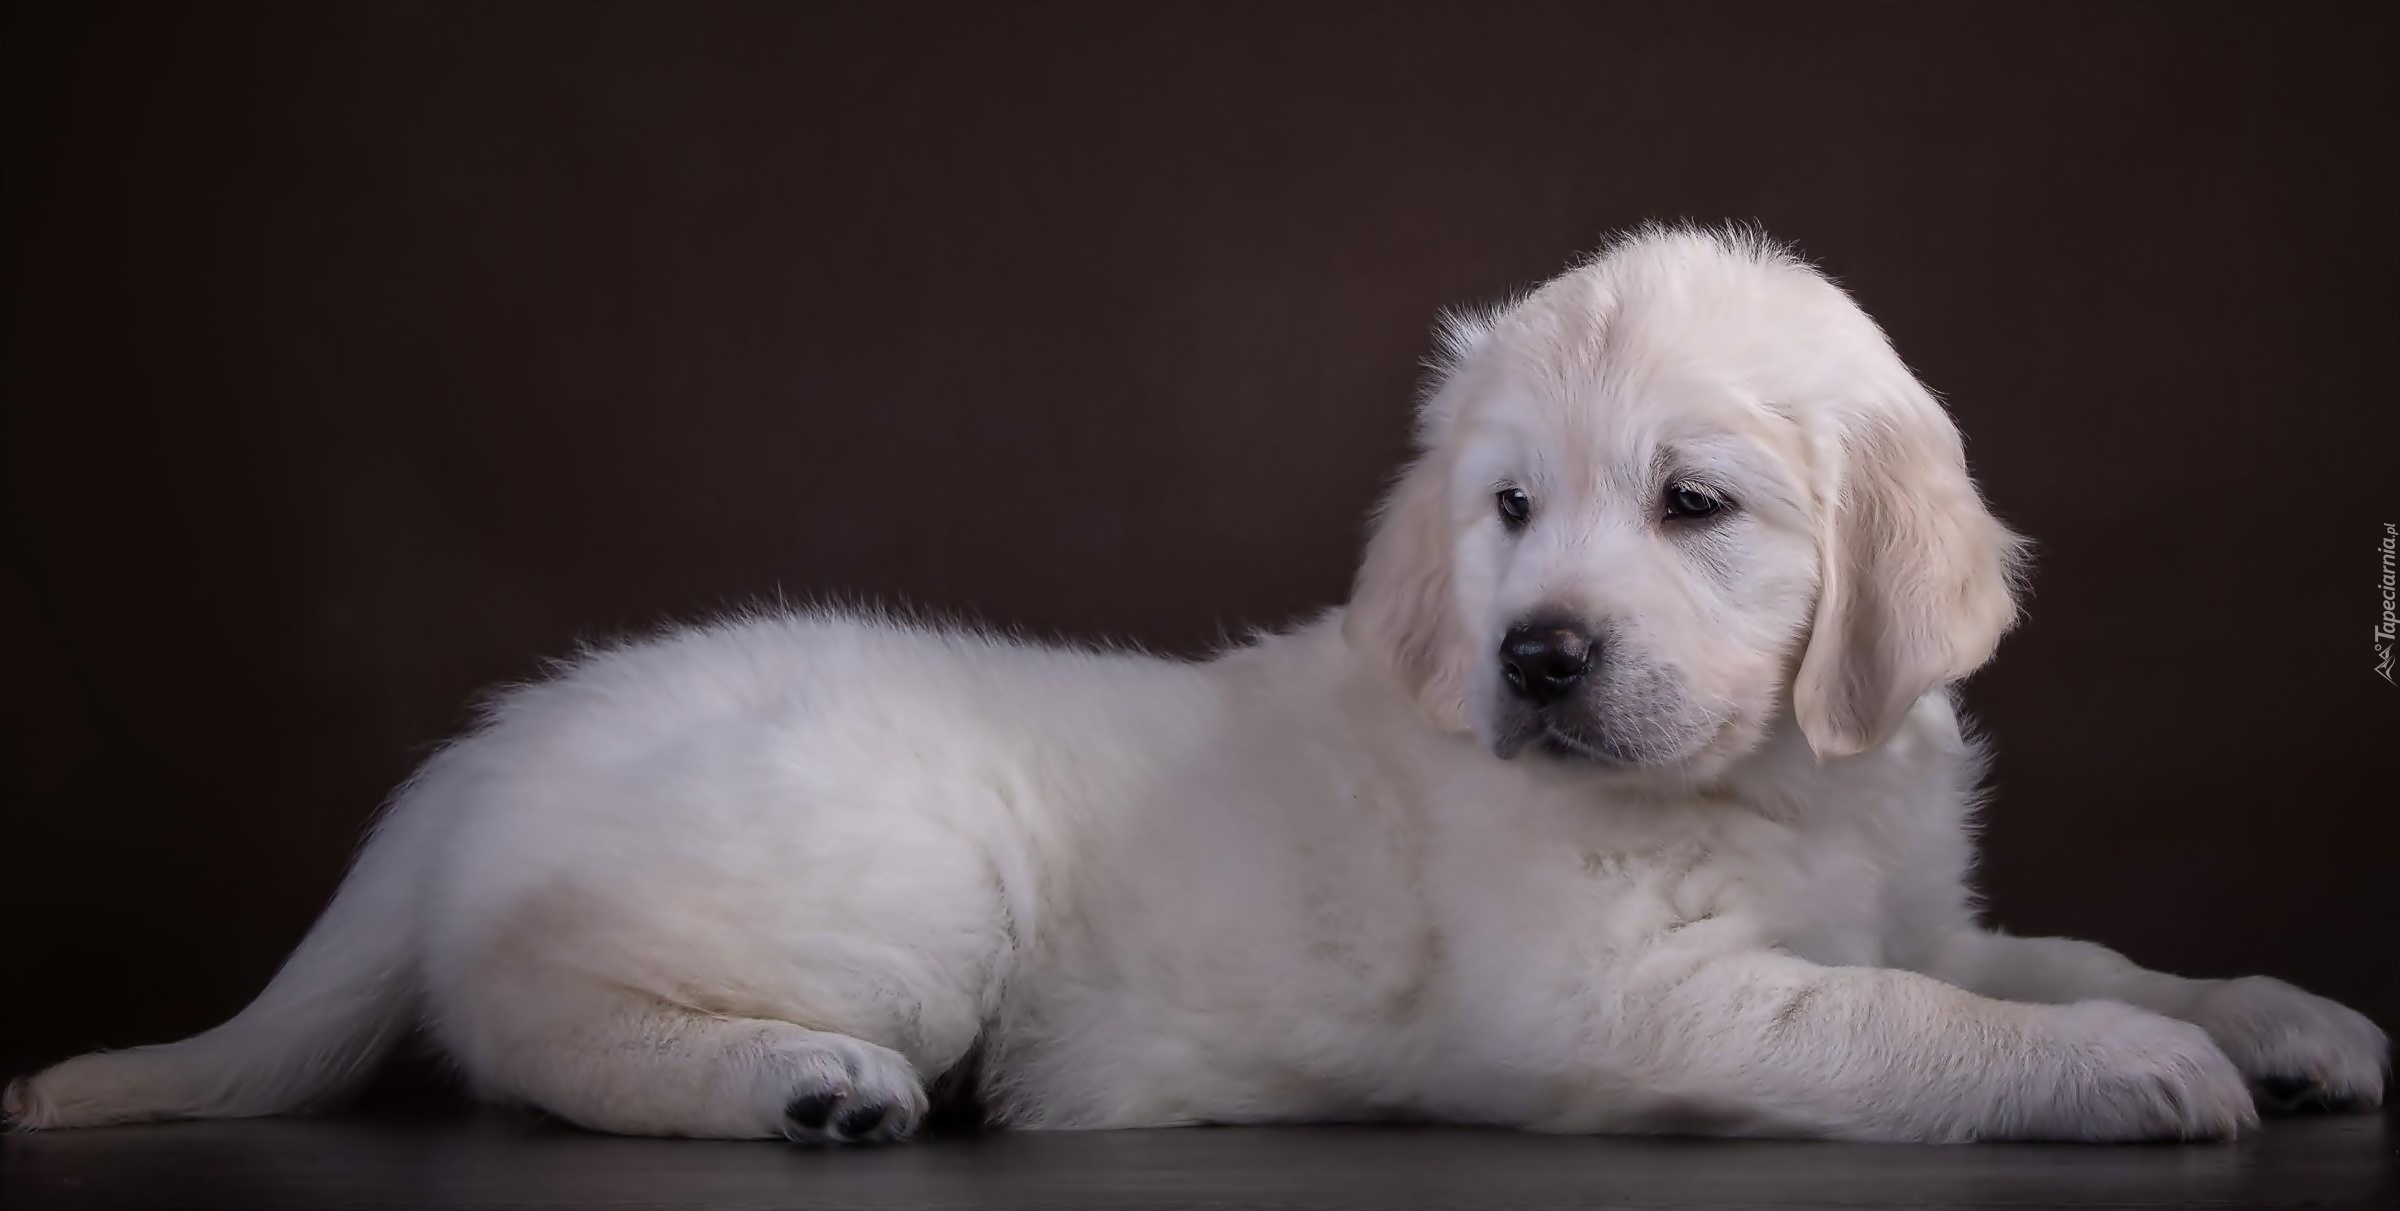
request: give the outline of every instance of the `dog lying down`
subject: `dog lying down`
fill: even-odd
[[[345,1094],[408,1032],[422,1026],[479,1092],[611,1133],[855,1143],[910,1136],[944,1074],[970,1072],[992,1123],[1042,1130],[1408,1118],[1568,1132],[1689,1132],[1926,1141],[2218,1139],[2254,1125],[2259,1105],[2376,1106],[2384,1089],[2386,1038],[2360,1014],[2272,979],[2192,980],[2146,970],[2095,944],[1983,929],[1968,884],[1978,763],[1946,688],[1985,662],[2012,621],[2018,539],[1984,508],[1950,419],[1843,291],[1783,250],[1747,234],[1650,228],[1495,313],[1448,322],[1410,464],[1374,525],[1348,607],[1202,663],[1031,644],[880,616],[814,611],[743,617],[583,656],[551,681],[511,691],[401,791],[326,913],[259,999],[226,1024],[184,1042],[73,1058],[8,1089],[6,1114],[26,1129],[293,1112]]]

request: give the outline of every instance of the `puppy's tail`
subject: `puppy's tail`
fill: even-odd
[[[449,813],[439,801],[444,753],[402,792],[373,832],[330,905],[264,991],[231,1021],[181,1042],[75,1057],[9,1086],[0,1098],[0,1113],[18,1129],[68,1128],[168,1119],[260,1116],[319,1107],[357,1089],[418,1016],[416,891],[431,830]]]

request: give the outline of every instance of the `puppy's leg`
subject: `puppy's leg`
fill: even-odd
[[[2272,1109],[2331,1108],[2371,1109],[2380,1104],[2389,1065],[2389,1045],[2384,1033],[2365,1017],[2337,1003],[2267,977],[2215,980],[2187,979],[2145,969],[2106,947],[2066,938],[2022,938],[1968,927],[1949,934],[1916,969],[1966,989],[2007,1000],[2052,1004],[2101,999],[2121,1002],[2191,1022],[2203,1027],[2249,1079],[2262,1104]]]
[[[911,1133],[928,1109],[923,1084],[905,1056],[878,1044],[782,1022],[711,1015],[624,992],[587,988],[573,992],[553,988],[537,1012],[509,1014],[511,1021],[482,1023],[483,1045],[462,1058],[484,1093],[527,1103],[588,1128],[626,1134],[736,1139],[785,1137],[795,1141],[836,1143],[896,1140]]]
[[[1988,999],[1916,973],[1882,969],[1821,967],[1778,952],[1738,952],[1712,955],[1654,953],[1614,981],[1621,994],[1599,1058],[1610,1070],[1633,1072],[1667,1104],[1705,1108],[1727,1133],[1808,1135],[1869,1140],[1961,1141],[1996,1138],[2116,1141],[2227,1138],[2256,1120],[2240,1074],[2201,1030],[2183,1022],[2110,1002],[2040,1007]],[[1572,1123],[1534,1124],[1572,1130]]]

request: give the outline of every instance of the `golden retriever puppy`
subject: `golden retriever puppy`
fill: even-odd
[[[2018,539],[1985,509],[1948,416],[1849,297],[1791,254],[1750,235],[1648,228],[1492,315],[1453,321],[1416,427],[1422,447],[1376,522],[1348,607],[1200,663],[1035,645],[882,617],[815,611],[745,617],[586,655],[549,682],[513,691],[400,792],[328,911],[260,998],[227,1024],[181,1043],[73,1058],[9,1089],[6,1113],[28,1129],[290,1111],[348,1092],[403,1034],[425,1028],[479,1091],[613,1133],[848,1142],[908,1136],[944,1074],[968,1072],[992,1121],[1029,1129],[1411,1118],[1568,1132],[1702,1132],[1925,1141],[2230,1137],[2255,1121],[2255,1098],[2374,1106],[2384,1088],[2386,1039],[2359,1014],[2271,979],[2183,980],[2075,940],[2011,938],[1980,927],[1967,879],[1978,763],[1946,688],[1985,662],[2011,623]]]

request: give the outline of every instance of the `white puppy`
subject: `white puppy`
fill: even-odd
[[[1454,322],[1417,430],[1423,447],[1377,522],[1349,608],[1201,664],[1028,644],[840,612],[750,617],[585,656],[552,681],[514,691],[402,791],[325,916],[258,1000],[227,1024],[182,1043],[74,1058],[9,1089],[6,1112],[26,1128],[293,1111],[348,1091],[411,1028],[424,1026],[480,1091],[608,1132],[868,1141],[909,1135],[944,1074],[967,1073],[994,1121],[1025,1128],[1411,1118],[1578,1132],[1688,1131],[1895,1140],[2215,1138],[2255,1122],[2254,1099],[2365,1106],[2381,1099],[2387,1042],[2361,1015],[2271,979],[2182,980],[2079,941],[2011,938],[1979,927],[1967,879],[1977,764],[1945,688],[1986,661],[2011,621],[2015,538],[1984,509],[1947,415],[1840,289],[1779,249],[1746,235],[1648,229],[1493,316]]]

